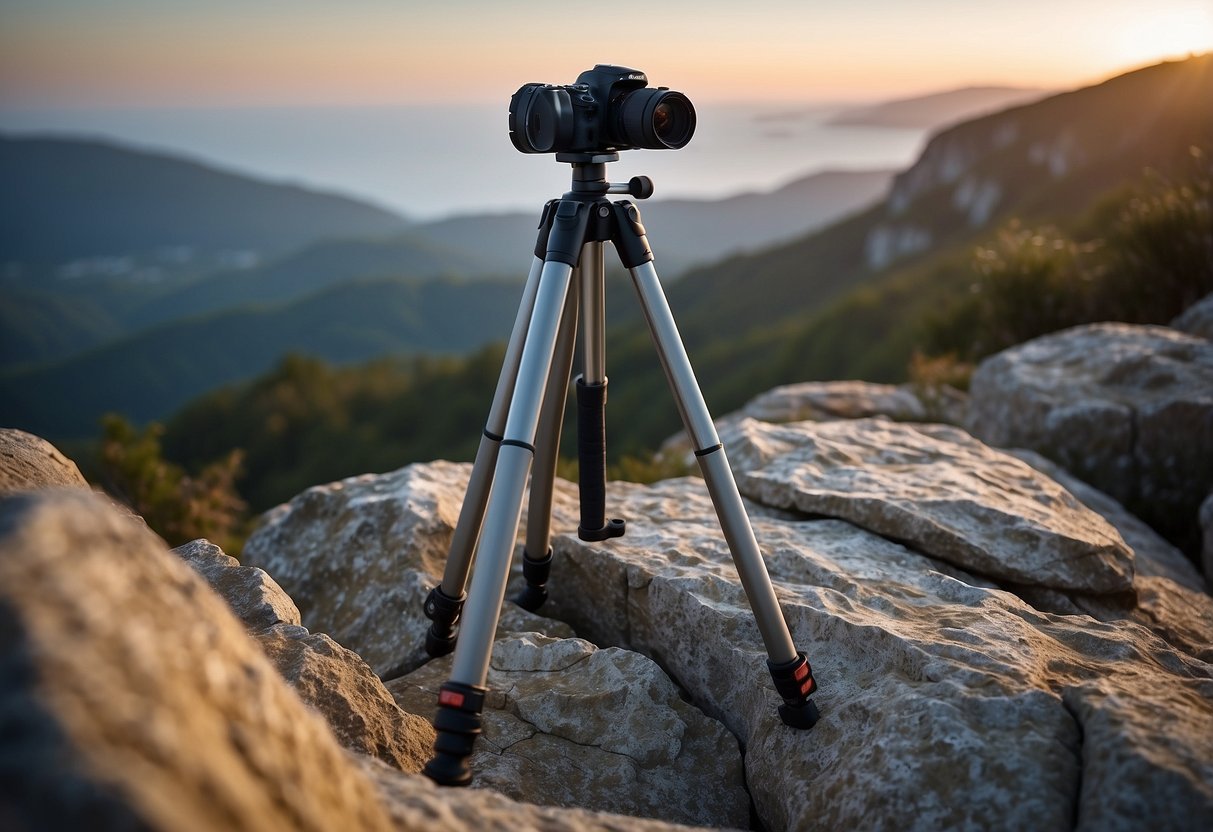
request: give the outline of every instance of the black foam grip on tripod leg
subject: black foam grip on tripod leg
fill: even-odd
[[[583,378],[579,376],[576,381],[580,507],[581,530],[593,532],[606,527],[605,508],[605,458],[606,450],[605,427],[605,408],[607,385],[605,380],[599,384],[586,384]]]

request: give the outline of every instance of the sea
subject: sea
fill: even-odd
[[[377,204],[418,222],[457,214],[533,210],[569,188],[570,168],[548,155],[520,154],[509,141],[507,105],[450,104],[359,107],[221,107],[97,109],[0,109],[0,136],[50,135],[98,138],[145,150],[169,153],[242,174],[346,195]],[[927,130],[831,124],[839,105],[768,103],[697,103],[698,125],[692,141],[680,151],[628,150],[608,169],[613,182],[644,174],[653,178],[657,198],[718,198],[745,192],[771,190],[807,174],[828,170],[902,169],[914,161],[927,139]]]

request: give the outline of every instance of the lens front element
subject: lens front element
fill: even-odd
[[[690,101],[683,94],[669,90],[645,88],[629,93],[618,102],[618,117],[622,143],[635,147],[653,149],[678,149],[686,145],[693,136],[696,123],[695,111]]]

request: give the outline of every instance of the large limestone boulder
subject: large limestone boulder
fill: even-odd
[[[323,632],[361,656],[381,678],[391,679],[418,667],[430,658],[424,653],[424,637],[430,623],[422,611],[429,589],[440,582],[470,470],[467,466],[438,462],[427,465],[413,465],[382,476],[368,475],[314,487],[267,513],[241,553],[245,564],[262,568],[276,579],[299,607],[302,623],[312,631]],[[572,636],[572,630],[514,607],[502,623],[508,629],[545,632],[558,636]]]
[[[607,509],[630,522],[625,537],[594,545],[577,540],[576,486],[557,482],[552,595],[544,612],[560,617],[598,645],[623,647],[652,657],[704,711],[725,723],[744,747],[747,782],[761,822],[769,829],[871,828],[875,829],[1002,828],[1080,829],[1201,828],[1213,822],[1213,667],[1132,620],[1097,621],[1088,615],[1048,613],[983,577],[843,521],[754,510],[755,529],[796,643],[809,654],[822,687],[816,698],[823,720],[806,733],[779,722],[763,646],[702,481],[687,477],[647,486],[611,482]],[[427,493],[460,491],[468,467],[442,464],[380,478],[381,489],[421,483]],[[1213,623],[1208,623],[1203,640],[1213,643]]]
[[[300,830],[389,829],[391,824],[372,782],[351,764],[322,719],[302,704],[222,602],[191,569],[169,554],[161,540],[86,492],[48,492],[0,500],[0,793],[0,817],[8,829]]]
[[[73,461],[67,458],[50,443],[39,437],[17,429],[0,428],[0,495],[49,488],[77,487],[88,488],[88,484]]]
[[[1000,353],[980,364],[972,379],[968,427],[975,436],[996,447],[1033,449],[1056,461],[1082,479],[1116,499],[1192,556],[1200,550],[1196,511],[1213,486],[1213,342],[1163,327],[1108,324],[1082,326],[1039,338]]]
[[[530,803],[584,808],[685,823],[733,827],[748,826],[750,801],[745,789],[741,754],[735,737],[722,725],[681,700],[678,689],[655,663],[637,653],[616,648],[600,649],[581,639],[556,639],[536,634],[518,634],[503,637],[493,646],[488,683],[492,690],[486,703],[484,732],[471,759],[475,785]],[[444,657],[388,685],[405,709],[428,713],[434,710],[439,688],[450,676],[451,657]]]

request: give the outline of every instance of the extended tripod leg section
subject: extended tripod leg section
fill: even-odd
[[[476,556],[477,563],[469,589],[449,679],[440,690],[435,727],[437,734],[435,753],[423,772],[441,785],[467,785],[471,777],[467,762],[479,731],[492,644],[504,597],[521,515],[522,502],[535,451],[536,435],[557,349],[573,271],[584,241],[589,206],[583,202],[564,200],[555,203],[548,247],[518,369]]]
[[[624,265],[628,268],[661,363],[685,427],[689,434],[718,519],[768,653],[768,665],[776,688],[785,703],[779,708],[780,719],[792,727],[809,728],[817,721],[818,713],[809,696],[817,690],[806,655],[796,650],[721,443],[661,286],[637,208],[626,200],[615,204],[619,236],[615,244]]]

